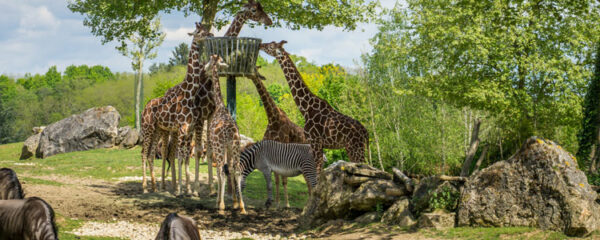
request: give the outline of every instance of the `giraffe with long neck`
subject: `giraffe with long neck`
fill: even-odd
[[[272,25],[272,21],[268,15],[264,11],[261,4],[257,1],[253,0],[249,0],[236,15],[233,20],[229,27],[224,36],[229,37],[237,37],[241,30],[247,20],[251,20],[262,23],[267,26]],[[212,194],[214,190],[213,185],[213,179],[212,160],[210,155],[208,157],[209,189],[210,193]],[[202,149],[202,140],[198,131],[196,131],[196,136],[195,140],[196,144],[201,144],[195,149]],[[197,166],[199,161],[200,155],[196,153],[196,160]],[[196,168],[196,182],[198,182],[198,166]]]
[[[185,78],[183,82],[170,89],[160,101],[160,103],[151,107],[152,116],[151,120],[145,123],[143,151],[142,157],[144,167],[148,158],[153,162],[153,154],[158,138],[162,138],[165,143],[169,134],[176,140],[179,175],[179,185],[175,181],[175,165],[172,166],[173,188],[175,194],[179,194],[182,183],[182,166],[185,162],[186,174],[187,178],[185,191],[189,193],[189,156],[191,136],[195,127],[196,120],[201,118],[201,107],[196,99],[197,95],[202,91],[201,80],[206,78],[204,70],[200,63],[200,52],[199,42],[203,39],[210,35],[209,31],[203,26],[196,22],[196,28],[194,32],[189,34],[193,36],[188,62],[188,70]],[[163,144],[163,156],[166,156],[166,147],[168,144]],[[155,190],[154,178],[153,180],[153,190]],[[153,166],[151,166],[151,173],[153,170]],[[145,182],[143,179],[143,188]]]
[[[318,171],[322,170],[323,162],[323,157],[322,152],[323,148],[334,149],[338,149],[345,148],[351,162],[363,162],[365,151],[368,146],[368,133],[366,129],[360,122],[337,111],[328,103],[314,94],[310,90],[303,80],[293,61],[283,47],[286,41],[282,41],[278,43],[274,42],[261,44],[260,49],[277,59],[283,71],[291,91],[294,100],[305,120],[304,133],[311,146],[311,154],[316,162]]]
[[[269,93],[263,82],[265,78],[259,74],[257,68],[255,76],[247,76],[251,79],[255,86],[262,102],[266,113],[268,122],[266,130],[263,136],[263,140],[272,140],[284,143],[308,143],[306,140],[303,129],[288,118],[284,111],[279,108]],[[287,189],[287,177],[277,175],[279,174],[274,173],[276,182],[276,197],[275,199],[278,206],[279,204],[279,183],[280,177],[283,186],[283,190],[285,198],[286,207],[289,207],[289,201]]]
[[[235,184],[233,198],[235,209],[238,205],[242,214],[246,214],[245,207],[241,191],[241,169],[239,164],[240,150],[240,137],[236,122],[233,119],[226,107],[222,99],[218,72],[218,68],[222,66],[228,66],[222,62],[222,58],[217,55],[212,55],[209,61],[205,66],[205,70],[210,73],[211,79],[213,84],[215,109],[208,129],[209,133],[208,135],[211,146],[208,153],[216,164],[218,181],[217,206],[221,215],[225,208],[224,200],[225,192],[225,177],[224,166],[226,162],[234,174],[229,174],[230,181]]]

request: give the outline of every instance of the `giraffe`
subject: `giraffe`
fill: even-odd
[[[233,119],[226,107],[222,99],[218,71],[218,67],[227,66],[218,55],[212,55],[205,67],[205,71],[210,72],[211,79],[213,83],[215,109],[208,129],[209,133],[208,136],[211,143],[208,154],[216,162],[219,190],[217,194],[217,205],[220,215],[224,213],[225,206],[224,202],[225,190],[225,177],[224,166],[226,162],[232,174],[229,174],[230,181],[235,184],[233,197],[234,207],[239,206],[242,214],[246,214],[246,212],[241,191],[241,171],[239,163],[240,151],[240,137],[236,122]]]
[[[285,112],[278,107],[268,92],[263,82],[262,82],[265,78],[258,73],[258,67],[255,76],[247,76],[247,78],[251,79],[255,86],[262,102],[268,119],[268,124],[265,132],[263,136],[263,140],[272,140],[284,143],[308,143],[306,140],[303,129],[289,119]],[[286,207],[289,207],[289,204],[287,188],[287,177],[278,175],[277,173],[274,173],[276,186],[276,197],[275,199],[278,206],[279,204],[279,181],[281,176],[281,180],[284,192]]]
[[[211,35],[208,29],[196,22],[196,28],[194,32],[190,33],[193,37],[188,63],[188,70],[185,78],[183,82],[173,87],[159,100],[159,104],[156,104],[151,107],[151,117],[149,121],[145,121],[144,138],[142,159],[144,172],[145,174],[145,162],[150,158],[150,164],[153,165],[153,152],[158,139],[162,138],[163,142],[167,143],[169,134],[176,143],[179,173],[179,184],[176,184],[175,169],[174,163],[171,169],[173,178],[172,179],[174,193],[179,195],[182,182],[182,171],[181,166],[185,162],[186,174],[186,193],[190,191],[189,182],[189,148],[192,134],[195,127],[196,120],[201,118],[202,108],[199,101],[196,100],[197,95],[212,95],[210,89],[205,89],[201,82],[203,78],[206,79],[205,73],[200,63],[199,41]],[[162,155],[166,157],[166,148],[170,144],[163,144]],[[152,189],[156,190],[154,181],[153,166],[151,167],[151,172],[153,184]],[[143,178],[143,188],[145,182]]]
[[[226,37],[237,37],[242,28],[247,20],[251,20],[262,23],[267,26],[272,25],[272,21],[268,15],[264,11],[261,4],[257,1],[253,0],[249,0],[236,15],[233,20],[228,29],[224,35]],[[213,185],[213,180],[212,159],[208,155],[208,164],[207,164],[209,176],[209,191],[212,195],[214,190]],[[197,137],[200,136],[197,131],[196,136],[196,143],[201,142],[201,138]],[[196,168],[196,181],[198,187],[198,168]],[[198,159],[199,155],[197,153],[196,158],[196,163],[198,163]]]
[[[278,43],[274,42],[261,44],[260,49],[277,59],[283,71],[291,91],[294,100],[305,120],[304,132],[307,139],[311,146],[311,153],[316,162],[318,171],[321,171],[323,164],[323,157],[322,152],[323,148],[336,149],[345,148],[351,162],[364,162],[365,147],[368,147],[368,133],[365,127],[358,121],[338,112],[324,100],[313,94],[304,82],[294,63],[283,47],[287,41],[282,41]]]

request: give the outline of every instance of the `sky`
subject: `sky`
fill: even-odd
[[[115,49],[116,43],[109,43],[102,45],[100,37],[93,36],[88,28],[83,25],[84,16],[71,12],[67,7],[67,1],[53,0],[0,0],[0,74],[12,76],[21,76],[27,73],[45,73],[49,67],[56,66],[60,72],[71,64],[104,65],[117,72],[132,72],[130,60],[122,55]],[[260,38],[265,42],[287,40],[286,49],[290,53],[306,57],[310,61],[318,64],[337,63],[347,67],[354,67],[360,60],[360,55],[371,51],[369,40],[377,31],[377,25],[372,23],[359,24],[355,31],[344,31],[340,28],[326,27],[323,31],[304,29],[295,31],[285,28],[265,28],[261,26],[254,28],[244,27],[239,36]],[[199,20],[197,16],[184,17],[182,13],[173,13],[161,16],[161,24],[166,35],[165,42],[157,49],[158,57],[145,62],[145,70],[153,63],[167,62],[174,47],[182,42],[189,44],[192,38],[186,34],[193,30],[194,22]],[[393,7],[397,0],[379,0],[382,6],[388,8]],[[226,26],[214,34],[220,36],[227,30]]]

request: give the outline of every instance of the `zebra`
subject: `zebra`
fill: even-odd
[[[23,191],[20,183],[15,172],[11,169],[7,168],[2,168],[0,171],[0,200],[17,199],[23,199],[24,197]]]
[[[195,222],[193,219],[184,216],[180,216],[176,213],[170,213],[165,219],[162,223],[159,231],[155,239],[156,240],[201,240],[201,238]]]
[[[34,197],[15,200],[0,200],[0,240],[20,239],[41,240],[57,240],[58,238],[54,212],[51,206],[46,202],[40,198]]]
[[[271,205],[273,200],[271,173],[272,171],[282,176],[288,177],[292,177],[303,174],[310,194],[317,183],[317,176],[316,165],[311,155],[309,144],[283,143],[270,140],[265,140],[249,145],[243,149],[240,158],[240,164],[242,171],[242,190],[245,188],[246,178],[255,168],[262,172],[267,183],[268,198],[265,205],[268,209]],[[287,188],[283,188],[286,200],[286,205],[289,207]]]

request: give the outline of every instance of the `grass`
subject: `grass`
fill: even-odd
[[[458,227],[456,228],[452,228],[445,230],[425,230],[423,231],[426,236],[430,237],[446,239],[484,240],[505,239],[542,240],[546,239],[550,240],[569,239],[567,236],[560,232],[546,231],[534,228],[524,227],[514,227],[488,228]]]
[[[54,181],[41,179],[30,177],[19,177],[20,182],[23,183],[41,185],[48,185],[57,186],[61,186],[64,184]]]
[[[35,184],[39,184],[60,186],[62,183],[35,178],[29,176],[41,176],[58,175],[75,177],[80,178],[90,178],[114,181],[121,177],[130,176],[142,176],[141,163],[141,148],[137,147],[130,149],[99,149],[80,152],[74,152],[56,155],[43,159],[38,159],[34,158],[26,160],[18,160],[22,143],[14,143],[12,144],[0,145],[0,167],[9,167],[16,171],[18,175],[26,175],[27,177],[20,177],[23,181]],[[244,198],[265,201],[267,196],[266,183],[262,173],[257,170],[248,176],[246,188],[244,192]],[[303,176],[299,176],[288,179],[288,188],[290,205],[293,207],[302,208],[307,200],[308,196],[307,188]],[[162,160],[155,160],[155,174],[160,174]],[[206,164],[200,164],[200,172],[208,173]],[[190,169],[194,169],[195,165],[193,159],[190,159]],[[274,178],[273,181],[273,189],[275,195]],[[281,194],[281,199],[283,202],[283,194]]]

